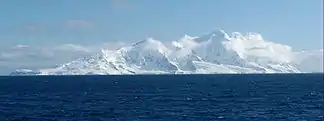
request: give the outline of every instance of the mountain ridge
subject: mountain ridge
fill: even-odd
[[[291,47],[264,40],[260,34],[252,33],[244,35],[234,31],[230,36],[223,30],[219,30],[204,35],[200,37],[193,37],[186,35],[178,41],[172,41],[172,47],[167,47],[161,42],[152,38],[147,38],[131,45],[114,50],[110,50],[102,49],[100,53],[91,56],[78,59],[65,63],[53,68],[35,70],[19,69],[9,75],[84,75],[135,74],[204,74],[227,73],[301,73],[309,71],[318,72],[316,71],[323,72],[322,68],[316,68],[316,64],[310,69],[302,63],[312,63],[312,60],[305,60],[309,57],[314,57],[311,54],[305,57],[304,60],[294,62],[293,59],[297,60],[299,56],[290,57],[293,53]],[[300,52],[299,54],[306,53],[304,52]],[[321,51],[322,56],[323,52]]]

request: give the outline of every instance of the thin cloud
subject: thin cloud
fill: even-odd
[[[70,44],[63,44],[47,46],[34,46],[22,44],[15,45],[10,47],[11,46],[4,48],[0,48],[0,72],[5,72],[5,74],[11,73],[7,70],[15,70],[15,69],[28,67],[29,68],[52,67],[56,65],[80,58],[90,56],[101,51],[102,48],[106,49],[113,50],[127,44],[122,42],[112,42],[110,43],[105,43],[90,45],[84,46],[86,45]]]
[[[14,46],[10,48],[14,49],[22,49],[29,48],[29,45],[19,44],[17,45]]]
[[[75,52],[76,51],[83,52],[87,53],[91,51],[86,47],[80,45],[70,44],[64,44],[56,47],[54,47],[54,50],[63,51],[68,51]]]

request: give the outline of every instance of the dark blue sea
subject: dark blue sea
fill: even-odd
[[[15,76],[0,77],[0,120],[3,121],[324,121],[323,115],[324,95],[324,87],[323,74],[263,74],[258,75],[247,74],[245,75],[148,75],[126,76]]]

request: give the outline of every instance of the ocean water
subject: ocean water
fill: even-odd
[[[0,120],[3,121],[323,121],[324,87],[323,74],[285,74],[251,75],[247,74],[245,75],[155,75],[121,76],[36,76],[16,77],[12,76],[4,77],[0,77]]]

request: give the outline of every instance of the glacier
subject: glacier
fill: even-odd
[[[172,41],[170,46],[167,46],[160,41],[151,38],[147,38],[131,45],[119,48],[115,50],[110,50],[102,48],[101,52],[89,57],[85,57],[62,64],[52,68],[34,70],[24,69],[18,69],[9,75],[96,75],[149,74],[212,74],[233,73],[237,74],[248,73],[300,73],[323,72],[323,50],[317,51],[313,51],[293,52],[291,46],[274,43],[266,40],[258,33],[249,33],[245,35],[235,32],[228,34],[223,30],[217,30],[199,37],[192,37],[187,35],[176,41]]]

